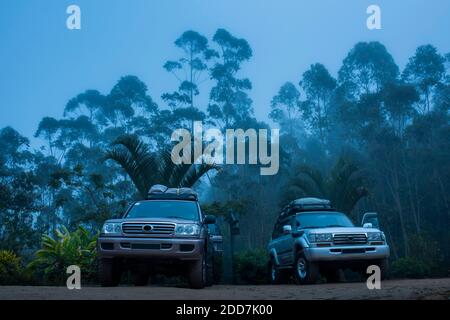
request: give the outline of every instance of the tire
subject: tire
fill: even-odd
[[[294,263],[293,270],[296,281],[299,284],[314,284],[320,278],[320,274],[319,269],[317,264],[312,262],[308,261],[303,252],[299,252],[296,256]]]
[[[188,277],[190,287],[194,289],[203,289],[206,283],[206,260],[203,254],[202,259],[200,259],[192,263],[189,270]]]
[[[289,273],[285,270],[281,269],[277,267],[275,262],[272,258],[269,264],[269,276],[271,284],[284,284],[288,282],[289,278]]]
[[[380,267],[381,275],[381,280],[384,280],[388,278],[389,276],[389,263],[387,258],[379,260],[378,265]]]
[[[206,266],[206,277],[205,286],[212,286],[214,282],[214,258],[212,255],[207,259]]]
[[[113,259],[108,259],[104,258],[99,260],[99,277],[100,283],[102,287],[114,287],[119,285],[121,277],[122,271],[120,266],[118,262]]]

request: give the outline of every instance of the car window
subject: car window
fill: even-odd
[[[273,234],[272,235],[272,239],[274,239],[278,238],[283,235],[283,226],[289,224],[289,218],[283,218],[278,220],[274,228]]]
[[[296,215],[295,224],[295,228],[314,228],[337,227],[352,227],[354,226],[350,219],[344,214],[339,212],[310,212],[306,213],[301,213]]]
[[[277,223],[275,224],[272,236],[272,239],[277,239],[279,237],[280,233],[280,220],[277,220]]]
[[[136,202],[133,206],[129,211],[125,218],[175,218],[198,221],[199,219],[198,207],[196,202],[192,201],[187,201],[173,200],[169,201],[165,200],[152,200],[148,201],[144,201]]]

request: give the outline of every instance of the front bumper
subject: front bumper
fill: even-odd
[[[381,259],[388,258],[390,253],[389,245],[378,245],[376,246],[366,245],[364,246],[360,246],[318,247],[313,247],[305,248],[304,251],[306,258],[310,261],[341,261],[364,260]]]
[[[102,258],[127,258],[156,259],[178,260],[182,261],[191,260],[200,260],[203,254],[204,244],[204,239],[198,238],[139,238],[117,237],[99,237],[97,243],[97,249],[98,255]]]

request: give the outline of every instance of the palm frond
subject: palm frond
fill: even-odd
[[[111,150],[106,153],[105,159],[110,159],[116,161],[127,173],[142,197],[145,198],[150,187],[155,184],[162,184],[173,187],[190,187],[196,183],[204,174],[210,170],[217,169],[217,165],[207,164],[176,164],[172,161],[170,151],[164,150],[157,153],[152,153],[147,145],[141,141],[134,135],[126,135],[118,138],[113,142]]]

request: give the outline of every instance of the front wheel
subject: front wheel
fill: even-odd
[[[122,271],[120,266],[118,262],[113,259],[102,258],[99,262],[99,279],[102,287],[111,287],[118,286],[120,282]]]
[[[194,262],[191,264],[188,276],[189,283],[191,288],[196,289],[203,289],[206,283],[206,260],[204,256],[199,260]]]
[[[377,264],[380,268],[381,274],[381,280],[384,280],[388,278],[389,272],[389,266],[388,259],[386,258],[384,259],[379,260]]]
[[[214,282],[214,258],[212,254],[210,254],[206,262],[206,273],[205,286],[212,286]]]
[[[316,263],[308,261],[303,252],[299,252],[296,257],[294,264],[294,272],[295,278],[298,284],[313,284],[318,280],[320,276],[319,269]]]

